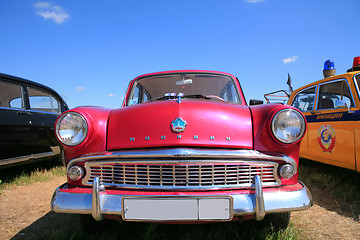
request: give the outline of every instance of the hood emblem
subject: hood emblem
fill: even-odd
[[[187,127],[187,122],[181,118],[177,118],[171,122],[171,124],[172,130],[179,133],[185,131],[186,125]]]

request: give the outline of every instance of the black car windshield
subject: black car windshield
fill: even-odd
[[[180,74],[157,75],[140,78],[134,85],[128,102],[128,106],[149,101],[153,101],[171,99],[177,98],[179,94],[184,98],[193,98],[214,101],[228,102],[241,104],[241,100],[236,86],[232,78],[228,76],[219,74],[179,73]]]

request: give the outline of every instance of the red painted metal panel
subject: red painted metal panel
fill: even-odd
[[[180,104],[176,100],[160,101],[141,104],[112,111],[110,115],[108,127],[108,137],[107,150],[156,147],[184,146],[201,147],[211,147],[232,148],[253,149],[252,128],[250,112],[247,106],[200,100],[188,100],[184,99]],[[187,122],[187,126],[184,132],[179,133],[175,132],[171,129],[171,122],[179,117]]]

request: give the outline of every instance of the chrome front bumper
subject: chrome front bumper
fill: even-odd
[[[306,186],[301,183],[303,187],[299,190],[291,191],[284,191],[264,192],[262,188],[260,177],[255,176],[255,194],[232,194],[225,196],[231,199],[232,204],[230,216],[230,221],[233,217],[247,215],[253,215],[256,220],[261,221],[267,213],[287,212],[307,209],[311,207],[313,203],[311,194]],[[61,191],[62,185],[57,189],[52,197],[51,206],[52,210],[59,213],[67,213],[90,214],[98,221],[102,220],[105,215],[118,215],[124,217],[123,198],[130,196],[120,195],[114,195],[106,194],[102,185],[99,179],[95,177],[92,189],[92,193],[73,193]],[[183,199],[188,198],[225,197],[217,195],[215,196],[210,194],[205,196],[188,195],[184,196],[173,195],[165,196],[149,196],[131,195],[131,197],[154,198]]]

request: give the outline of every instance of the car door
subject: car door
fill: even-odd
[[[31,115],[32,143],[33,153],[43,153],[52,151],[51,147],[57,146],[58,143],[54,135],[54,124],[61,111],[60,101],[50,92],[45,89],[42,89],[36,86],[27,86],[27,93],[29,101],[29,106]]]
[[[315,86],[310,86],[298,92],[294,98],[292,105],[293,106],[297,108],[301,111],[302,111],[306,118],[307,119],[313,115],[312,112],[314,109],[314,105],[316,97],[317,84],[313,85]],[[308,140],[308,134],[309,130],[312,126],[308,124],[308,127],[300,146],[300,156],[305,157],[310,154],[309,153],[309,148],[310,148]]]
[[[360,172],[360,117],[359,104],[357,107],[357,111],[355,111],[355,115],[357,116],[357,120],[355,123],[355,145],[356,163],[356,167],[358,172]],[[359,102],[360,90],[359,91],[360,81],[360,73],[353,75],[353,77],[354,85],[356,90],[353,92],[358,94],[354,94],[355,101]]]
[[[31,121],[31,115],[30,111],[26,109],[26,102],[24,96],[24,86],[20,83],[15,82],[4,79],[0,79],[0,154],[0,166],[2,160],[28,155],[32,154],[31,145],[30,147],[31,139],[30,140],[31,132],[30,127]]]
[[[346,103],[348,107],[353,108],[355,107],[354,99],[350,87],[348,79],[344,78],[321,83],[319,83],[315,110],[309,114],[307,114],[308,128],[307,138],[308,144],[308,150],[309,158],[312,159],[329,164],[355,170],[356,169],[355,158],[355,153],[354,149],[355,145],[355,128],[354,113],[347,108],[338,106],[339,101]]]

